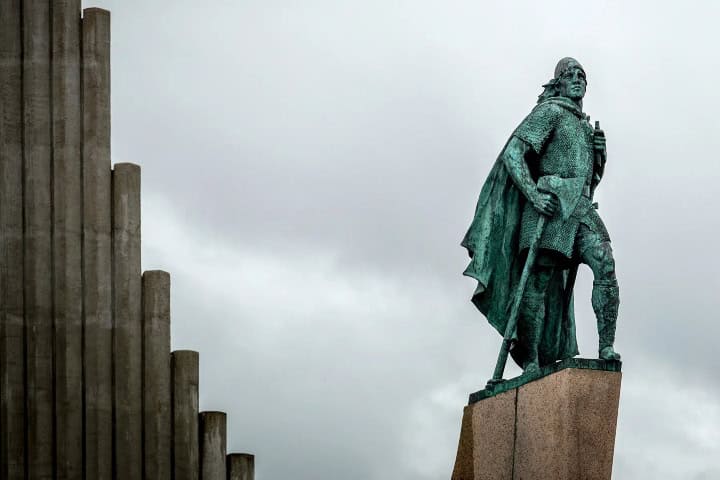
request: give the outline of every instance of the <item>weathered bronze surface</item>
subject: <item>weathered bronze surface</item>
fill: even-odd
[[[619,302],[619,292],[609,234],[592,199],[595,190],[603,176],[607,157],[605,136],[597,121],[594,129],[582,108],[587,82],[584,68],[573,58],[563,58],[556,66],[554,77],[545,85],[536,106],[514,131],[495,163],[481,191],[474,219],[462,243],[468,250],[471,260],[464,274],[477,280],[478,284],[471,300],[504,338],[494,375],[489,385],[501,382],[508,353],[522,367],[526,375],[537,375],[542,367],[578,355],[572,297],[578,264],[587,264],[592,270],[594,278],[591,302],[596,316],[599,336],[599,359],[617,362],[621,357],[613,349]]]

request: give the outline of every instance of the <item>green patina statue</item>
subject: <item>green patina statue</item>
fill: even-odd
[[[481,191],[474,219],[462,243],[472,259],[464,274],[477,280],[478,284],[471,300],[505,338],[492,383],[501,381],[508,352],[527,374],[534,374],[541,367],[578,354],[572,296],[578,264],[585,263],[591,268],[594,278],[591,302],[596,315],[599,335],[599,358],[606,360],[619,360],[620,356],[613,348],[619,301],[619,292],[609,235],[592,199],[594,191],[603,175],[606,159],[605,137],[597,122],[594,130],[581,107],[587,84],[584,68],[573,58],[564,58],[557,64],[554,77],[545,85],[536,106],[514,131],[495,163]]]

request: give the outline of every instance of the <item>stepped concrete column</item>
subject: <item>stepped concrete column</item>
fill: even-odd
[[[172,399],[173,445],[172,452],[173,480],[199,480],[199,356],[197,351],[180,350],[172,352]]]
[[[81,145],[82,132],[80,56],[80,0],[53,0],[51,9],[52,153],[52,216],[54,346],[55,444],[55,478],[60,480],[81,478],[83,469],[82,456],[83,431],[82,422],[82,262],[81,257],[82,235],[82,200]]]
[[[54,437],[53,346],[53,328],[52,195],[52,173],[51,38],[50,2],[46,0],[22,0],[23,62],[23,93],[24,215],[24,270],[26,370],[26,443],[27,473],[30,479],[49,479],[53,476]]]
[[[140,480],[142,476],[142,323],[141,290],[140,225],[140,166],[128,163],[115,164],[112,179],[113,207],[113,297],[114,303],[113,320],[114,418],[115,478],[125,480]]]
[[[171,476],[172,417],[171,400],[170,316],[170,276],[167,272],[157,270],[144,272],[143,277],[143,414],[144,480],[170,480]]]
[[[232,453],[227,456],[227,480],[254,480],[254,455],[245,453]]]
[[[101,9],[90,8],[84,10],[82,22],[82,47],[83,175],[83,247],[84,371],[85,479],[111,480],[112,476],[112,291],[112,207],[110,141],[110,12]]]
[[[0,1],[0,113],[0,171],[0,478],[11,480],[24,480],[25,419],[24,314],[23,290],[24,286],[23,257],[23,159],[22,34],[21,0]]]
[[[208,411],[200,413],[200,480],[226,480],[226,414],[222,412]]]

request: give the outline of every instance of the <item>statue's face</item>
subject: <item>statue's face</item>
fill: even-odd
[[[559,78],[559,92],[560,96],[566,97],[572,100],[581,100],[585,95],[587,83],[585,74],[579,66],[574,65],[567,68]]]

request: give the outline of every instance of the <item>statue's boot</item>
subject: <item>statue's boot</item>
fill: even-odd
[[[599,338],[599,358],[606,360],[620,360],[621,356],[613,348],[615,338],[616,324],[618,315],[619,299],[619,291],[617,280],[613,279],[611,280],[597,280],[593,282],[592,301],[592,305],[597,319],[597,323]]]
[[[530,292],[526,291],[521,306],[518,327],[518,339],[527,350],[527,358],[523,365],[523,374],[533,374],[539,372],[540,369],[538,357],[538,349],[541,336],[545,312],[545,299],[543,293]]]

